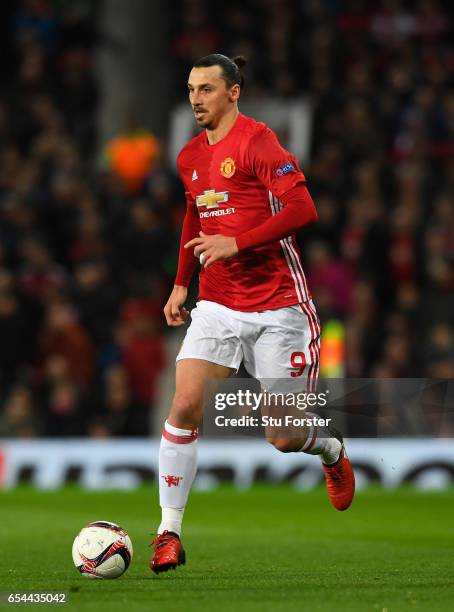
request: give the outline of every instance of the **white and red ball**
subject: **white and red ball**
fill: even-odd
[[[117,578],[123,574],[129,566],[133,555],[133,549],[131,541],[126,531],[114,523],[107,521],[97,521],[89,524],[81,530],[74,540],[72,551],[73,560],[76,567],[84,577],[108,579]]]

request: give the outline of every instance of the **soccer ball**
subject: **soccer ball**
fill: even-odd
[[[108,579],[117,578],[123,574],[129,566],[133,555],[133,549],[131,541],[126,531],[116,524],[106,521],[97,521],[89,524],[81,530],[74,540],[72,551],[72,555],[75,566],[83,576],[93,578],[101,578]]]

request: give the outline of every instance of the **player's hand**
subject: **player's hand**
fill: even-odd
[[[204,254],[204,259],[203,266],[205,269],[217,261],[231,258],[237,255],[239,251],[234,237],[229,237],[221,235],[207,235],[202,232],[199,232],[199,237],[193,239],[184,245],[184,248],[194,248],[194,256],[199,258],[202,253]]]
[[[184,306],[187,296],[187,288],[179,285],[175,285],[169,298],[163,310],[165,315],[166,321],[169,326],[180,326],[184,324],[189,315],[189,311]]]

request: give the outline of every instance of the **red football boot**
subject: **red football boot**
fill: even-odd
[[[323,468],[326,478],[328,496],[332,504],[337,510],[342,511],[346,510],[352,503],[355,491],[355,476],[350,462],[346,454],[342,436],[336,432],[335,436],[342,444],[341,452],[338,460],[333,464],[327,465],[322,463]]]
[[[158,535],[152,542],[154,546],[154,553],[149,565],[151,570],[155,572],[156,574],[167,571],[170,569],[174,569],[179,565],[185,564],[185,553],[178,535],[172,532],[164,531],[163,533]]]

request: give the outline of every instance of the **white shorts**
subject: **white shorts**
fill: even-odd
[[[259,312],[240,312],[214,302],[201,299],[191,313],[192,321],[189,327],[177,358],[179,360],[190,358],[202,359],[237,370],[243,361],[246,370],[253,377],[259,380],[267,390],[273,390],[285,380],[288,380],[288,390],[314,390],[319,372],[320,328],[319,320],[312,301],[297,305]]]

